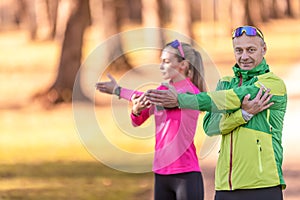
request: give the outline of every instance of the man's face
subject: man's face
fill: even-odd
[[[233,41],[233,45],[235,58],[237,63],[241,69],[246,70],[250,70],[254,68],[260,64],[265,54],[267,49],[265,44],[262,39],[258,36],[248,36],[244,33],[242,36],[234,38]]]

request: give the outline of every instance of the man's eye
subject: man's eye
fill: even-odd
[[[239,49],[234,50],[237,52],[235,53],[242,53],[242,51],[243,50]]]
[[[249,52],[255,52],[257,50],[255,48],[251,48],[250,47]]]

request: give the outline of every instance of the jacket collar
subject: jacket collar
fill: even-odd
[[[270,71],[269,68],[268,64],[266,62],[265,57],[260,64],[254,68],[250,70],[245,70],[241,69],[236,63],[233,67],[233,70],[236,77],[240,77],[242,74],[242,77],[247,79],[256,76],[263,74],[264,74]]]

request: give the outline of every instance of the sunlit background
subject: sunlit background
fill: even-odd
[[[254,25],[260,28],[264,34],[268,49],[266,58],[271,70],[285,80],[288,92],[288,107],[286,115],[283,134],[284,160],[283,167],[287,188],[284,192],[285,200],[296,200],[300,199],[299,184],[300,177],[298,144],[300,140],[298,132],[300,93],[300,0],[213,0],[209,1],[203,0],[0,0],[0,184],[0,200],[13,199],[108,199],[149,200],[153,198],[153,180],[152,173],[127,173],[107,166],[96,157],[82,140],[82,132],[78,133],[72,107],[72,95],[74,82],[80,66],[82,70],[80,77],[82,89],[80,95],[82,102],[95,101],[95,114],[109,141],[125,152],[153,152],[153,140],[134,141],[125,136],[114,119],[118,114],[113,108],[120,106],[129,110],[130,104],[123,104],[119,100],[95,91],[89,74],[98,75],[100,80],[108,80],[105,73],[110,72],[122,83],[129,85],[153,76],[155,69],[138,74],[138,70],[141,66],[151,64],[156,67],[159,62],[159,50],[142,49],[132,52],[126,52],[135,44],[145,42],[156,43],[158,47],[173,39],[171,35],[157,33],[141,37],[118,37],[124,32],[144,28],[162,28],[183,36],[185,42],[192,42],[201,48],[213,65],[206,66],[206,77],[209,89],[213,90],[217,81],[215,77],[233,74],[231,68],[234,64],[231,40],[231,32],[234,27],[241,25]],[[214,170],[218,153],[218,140],[213,139],[205,144],[205,154],[199,161],[204,174],[205,200],[212,200],[214,193]],[[101,74],[96,68],[82,66],[101,44],[104,50],[98,53],[100,60],[109,64]],[[198,134],[196,141],[199,154],[205,137],[202,130],[202,113],[199,121]],[[83,116],[87,134],[91,130],[90,119]],[[104,151],[103,154],[113,161],[121,158]],[[116,37],[118,42],[106,44],[111,37]],[[134,74],[127,80],[122,80],[130,72]],[[85,110],[85,102],[80,109]],[[103,141],[99,141],[100,148]]]

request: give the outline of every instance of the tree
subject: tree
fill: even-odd
[[[294,18],[299,18],[300,16],[300,1],[298,0],[287,0],[287,15]]]
[[[46,103],[55,104],[62,102],[71,102],[72,96],[73,87],[76,77],[78,71],[81,65],[82,52],[82,48],[84,32],[87,26],[90,25],[90,15],[89,0],[74,0],[73,3],[74,3],[72,15],[70,17],[66,27],[64,38],[61,51],[61,56],[59,65],[58,72],[56,79],[54,83],[47,91],[37,95],[36,97],[42,97],[43,100],[46,100]],[[87,98],[81,90],[81,96],[82,100],[87,100]]]
[[[162,8],[162,6],[160,5],[158,0],[142,0],[142,23],[143,27],[147,28],[149,27],[153,28],[154,27],[158,28],[163,27],[163,16],[161,16],[162,12],[160,12]],[[163,31],[159,30],[158,32],[154,31],[155,32],[151,31],[145,35],[146,40],[151,41],[148,43],[155,44],[157,45],[155,46],[163,46],[164,42],[164,38]],[[148,59],[154,60],[158,60],[160,52],[150,52],[152,53],[148,55]]]
[[[191,38],[193,37],[192,26],[191,4],[191,1],[189,0],[178,0],[174,3],[170,5],[172,5],[171,17],[172,23],[176,30],[185,35]]]
[[[25,0],[20,2],[24,5],[24,9],[27,13],[27,21],[30,33],[30,38],[31,40],[35,40],[37,37],[37,28],[36,11],[35,13],[36,7],[36,3],[32,0]]]
[[[58,8],[59,3],[58,0],[45,0],[46,2],[47,10],[49,25],[49,37],[50,39],[54,39],[56,35],[57,20]]]
[[[121,32],[122,22],[122,16],[123,12],[121,12],[129,6],[125,4],[123,0],[103,0],[103,19],[105,19],[103,23],[104,27],[102,27],[104,31],[104,34],[105,38],[109,38],[111,36],[116,35],[117,40],[114,41],[116,42],[111,42],[107,50],[107,54],[106,59],[113,62],[110,64],[109,69],[113,71],[125,71],[132,68],[132,67],[125,55],[123,53],[122,41],[121,39],[117,34]],[[112,59],[116,57],[116,56],[117,55],[122,55],[117,59]]]
[[[263,18],[262,13],[263,13],[262,6],[262,1],[260,0],[254,0],[250,1],[245,1],[245,8],[246,14],[245,12],[246,20],[246,24],[252,25],[256,25],[261,22]]]

